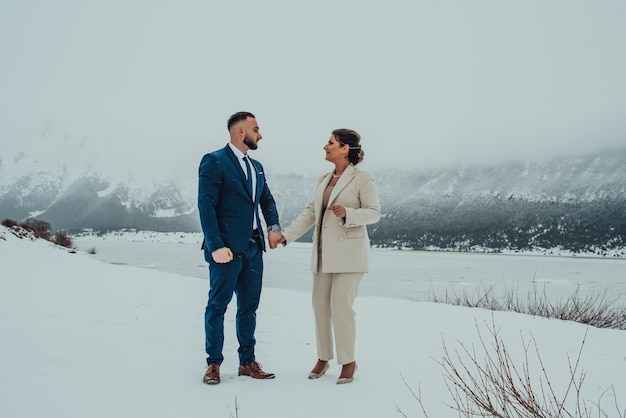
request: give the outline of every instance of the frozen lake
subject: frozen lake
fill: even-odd
[[[379,296],[417,300],[428,300],[431,293],[442,296],[447,293],[473,295],[490,288],[499,293],[514,290],[523,296],[535,289],[551,298],[566,298],[578,289],[582,296],[599,292],[605,292],[626,301],[626,259],[559,256],[429,252],[372,249],[371,270],[364,278],[360,290],[360,296]],[[176,240],[169,239],[143,240],[79,237],[74,240],[81,252],[96,247],[95,258],[111,263],[148,268],[206,280],[208,274],[200,246],[200,238]],[[309,292],[311,284],[311,274],[309,270],[310,244],[297,243],[265,253],[264,286]]]

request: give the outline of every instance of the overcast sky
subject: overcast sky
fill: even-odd
[[[148,168],[195,169],[202,155],[227,143],[226,118],[238,110],[255,112],[264,138],[254,155],[272,171],[330,170],[321,150],[331,131],[342,126],[360,131],[368,168],[404,165],[425,168],[464,164],[496,163],[511,159],[538,159],[565,153],[583,153],[626,143],[626,3],[622,0],[435,0],[320,0],[303,2],[291,0],[168,0],[0,0],[0,142],[3,150],[31,147],[44,128],[52,132],[45,140],[58,149],[79,145],[105,158],[142,160]]]

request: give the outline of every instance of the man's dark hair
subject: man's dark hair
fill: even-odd
[[[229,131],[232,126],[241,121],[245,120],[249,117],[252,118],[256,118],[252,113],[248,112],[238,112],[234,114],[228,119],[227,127]]]

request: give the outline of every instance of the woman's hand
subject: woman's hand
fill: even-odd
[[[327,208],[329,209],[326,209],[331,211],[335,214],[334,215],[340,218],[344,218],[346,216],[346,212],[345,207],[344,207],[340,205],[333,205]]]

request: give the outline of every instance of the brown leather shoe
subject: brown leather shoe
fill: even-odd
[[[211,385],[219,384],[221,382],[220,377],[220,371],[219,373],[220,366],[215,363],[211,363],[213,364],[209,364],[203,378],[203,383]]]
[[[276,376],[274,373],[270,373],[264,372],[258,362],[254,361],[246,366],[239,366],[238,373],[239,376],[249,376],[255,379],[272,379]]]

